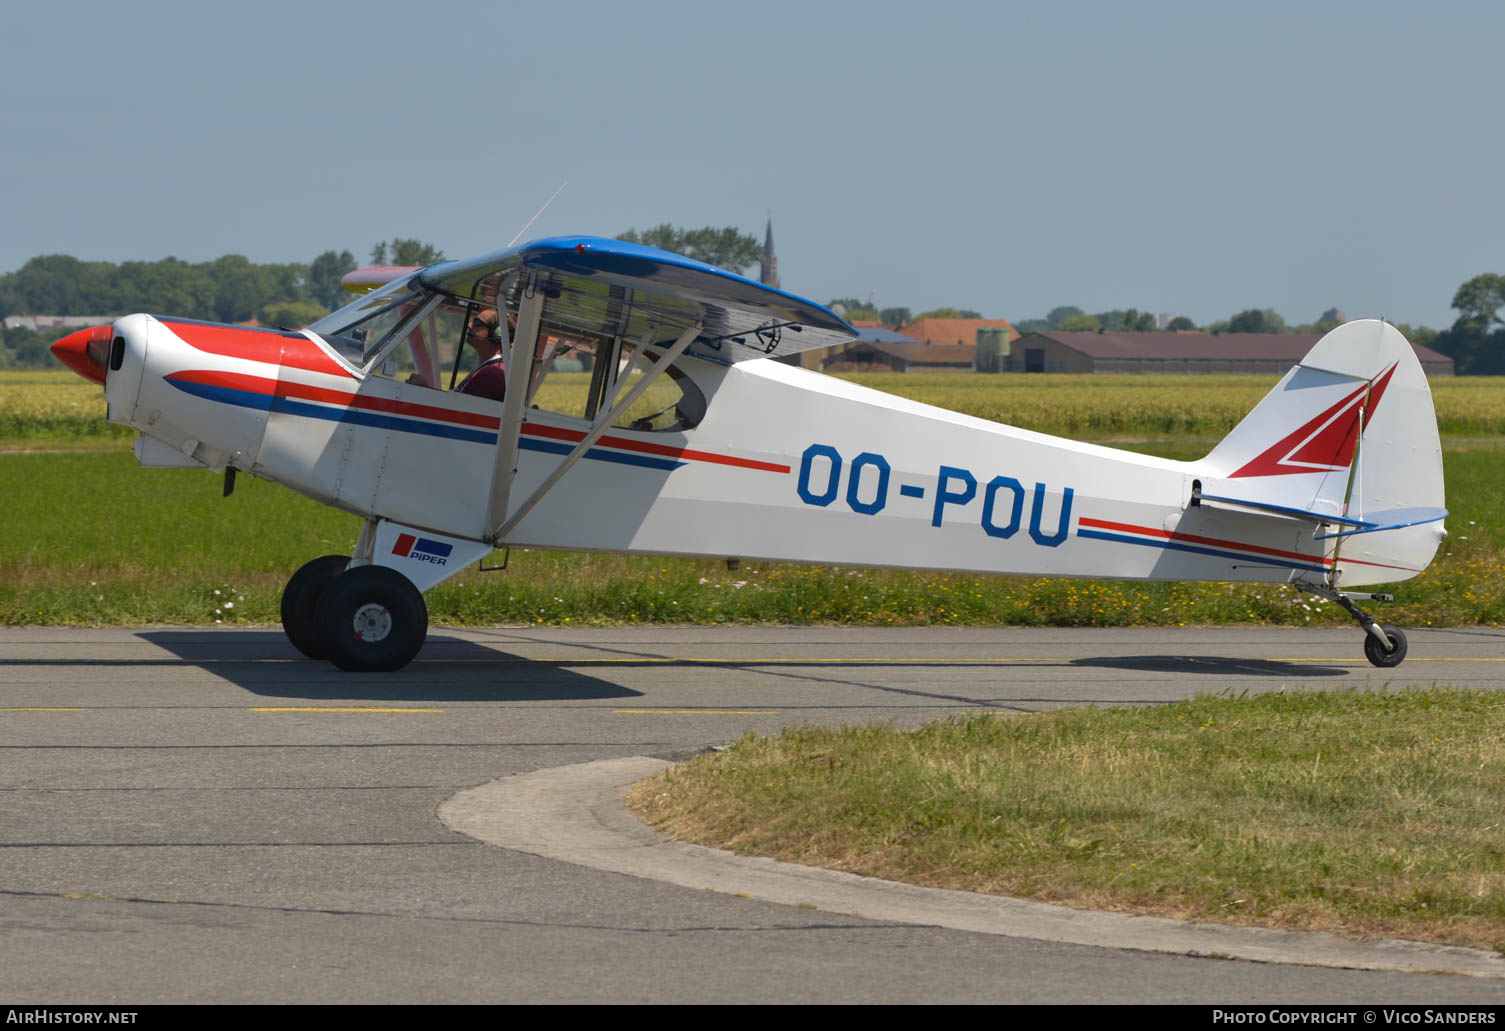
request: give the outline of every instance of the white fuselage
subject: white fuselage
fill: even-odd
[[[1004,573],[1167,580],[1319,582],[1328,568],[1334,541],[1315,540],[1311,522],[1190,504],[1202,466],[1060,439],[961,415],[764,359],[726,366],[685,358],[678,365],[702,390],[709,404],[700,425],[678,433],[610,429],[499,544],[510,546]],[[486,525],[502,404],[362,374],[312,335],[259,333],[130,316],[115,325],[128,342],[124,362],[106,381],[111,417],[214,469],[229,464],[354,514],[477,541],[496,529]],[[509,510],[515,511],[589,429],[585,420],[534,409],[524,422]],[[1399,561],[1344,545],[1344,583],[1396,582],[1420,571],[1413,556]]]

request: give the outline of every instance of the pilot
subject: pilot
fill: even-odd
[[[505,399],[506,379],[503,358],[500,352],[501,342],[498,327],[498,313],[496,309],[485,309],[472,318],[467,329],[466,341],[476,353],[480,363],[456,388],[461,392],[498,401]],[[508,323],[515,333],[514,317],[509,311]]]

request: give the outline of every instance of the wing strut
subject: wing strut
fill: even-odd
[[[590,430],[585,436],[532,494],[486,540],[494,544],[505,538],[532,509],[586,453],[604,433],[685,351],[698,337],[703,327],[698,323],[686,329],[662,357],[650,368],[646,368],[640,379],[606,411],[598,414]],[[517,431],[510,436],[511,454],[515,457],[520,426],[520,415]],[[527,335],[519,316],[519,337]],[[507,493],[504,489],[502,493],[504,512]],[[508,432],[504,410],[504,433]],[[636,350],[641,354],[647,349],[640,347]],[[499,475],[503,467],[499,464],[496,471]],[[498,510],[493,507],[493,521]],[[494,484],[493,499],[497,496]],[[619,382],[627,382],[625,375]],[[634,366],[638,355],[634,355]],[[508,400],[513,396],[509,391]]]
[[[508,333],[504,307],[498,302],[498,327],[507,338],[504,350],[508,388],[505,395],[494,465],[486,526],[497,527],[505,516],[509,500],[510,489],[515,472],[521,426],[525,415],[528,383],[543,308],[544,296],[530,279],[519,304],[516,336]],[[525,363],[518,360],[525,356],[529,357]]]

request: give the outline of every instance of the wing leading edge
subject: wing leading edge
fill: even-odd
[[[424,286],[460,297],[472,297],[482,280],[511,271],[533,275],[533,288],[544,293],[545,321],[582,330],[640,339],[673,339],[692,324],[703,327],[686,354],[726,364],[764,357],[779,357],[854,339],[857,331],[825,307],[693,259],[642,245],[590,236],[552,237],[474,259],[443,262],[425,269],[419,276]]]

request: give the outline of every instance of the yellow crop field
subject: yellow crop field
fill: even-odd
[[[861,373],[839,377],[878,390],[993,421],[1064,436],[1098,440],[1122,437],[1189,437],[1213,440],[1227,433],[1276,382],[1272,377],[1227,375],[1207,376],[919,373]],[[101,388],[67,371],[0,371],[0,445],[19,447],[63,440],[122,440],[127,432],[104,423],[105,407]],[[1441,433],[1455,436],[1505,436],[1505,377],[1461,377],[1432,380],[1431,385]],[[567,410],[571,395],[584,395],[588,373],[562,373],[545,380],[544,406]],[[652,409],[652,398],[638,405]]]
[[[1052,434],[1097,439],[1128,435],[1222,437],[1276,384],[1278,377],[1235,375],[1202,376],[1138,374],[1106,375],[932,373],[865,373],[841,375],[843,379],[904,397],[995,421]],[[1505,377],[1461,377],[1430,380],[1441,433],[1452,435],[1489,436],[1505,434]]]
[[[66,370],[0,370],[0,445],[9,448],[48,447],[67,442],[92,441],[114,446],[132,435],[128,430],[105,423],[106,408],[102,388]]]

